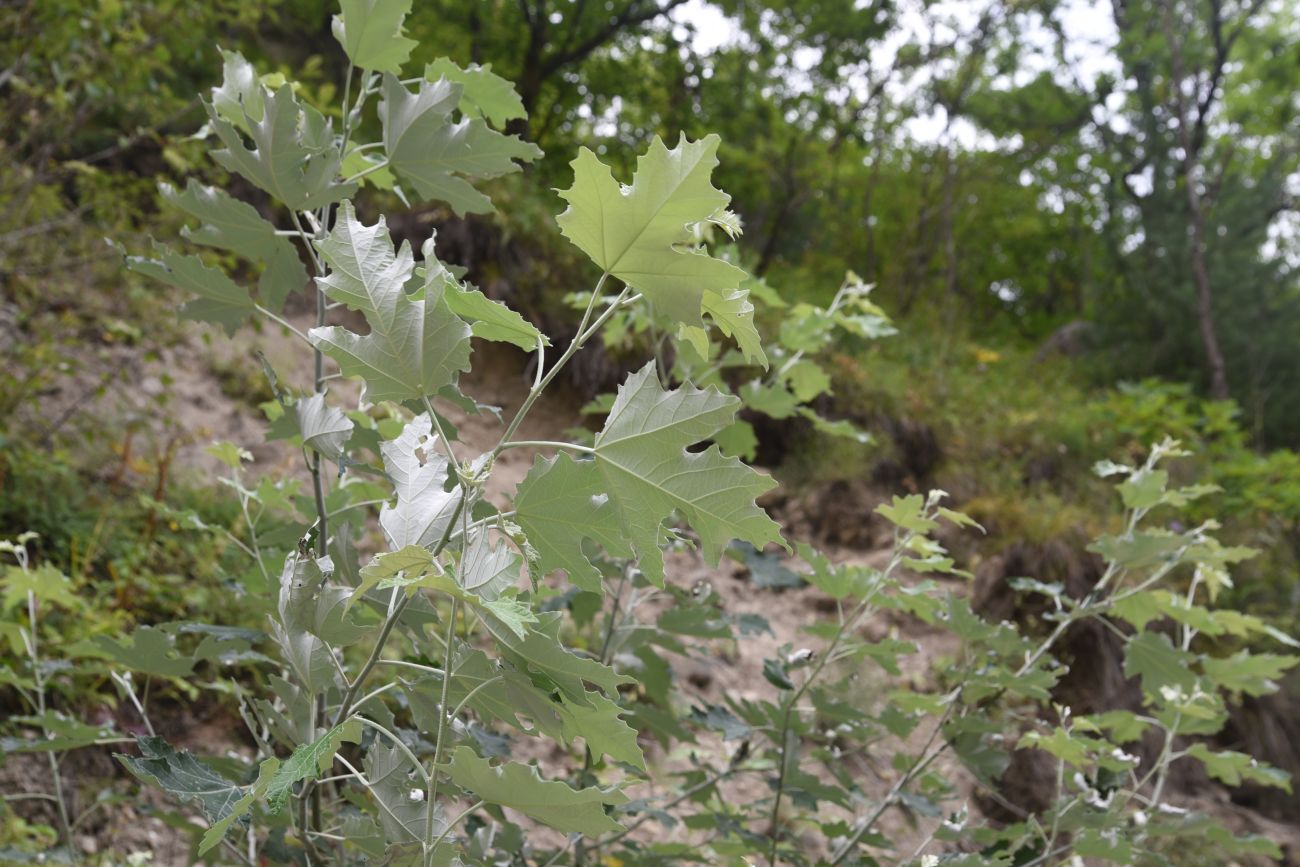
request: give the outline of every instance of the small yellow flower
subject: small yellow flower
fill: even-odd
[[[980,347],[975,349],[975,357],[978,363],[983,364],[991,364],[1000,361],[1000,353],[993,350]]]

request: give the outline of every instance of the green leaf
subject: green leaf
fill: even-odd
[[[687,453],[686,448],[732,423],[738,401],[713,389],[701,390],[688,384],[668,392],[658,382],[653,363],[648,364],[622,384],[603,430],[595,438],[594,463],[616,508],[627,538],[647,578],[662,586],[664,575],[659,543],[664,534],[663,521],[677,511],[699,535],[704,558],[715,566],[723,549],[735,538],[761,548],[771,542],[784,545],[778,526],[755,504],[755,498],[776,484],[734,458],[724,458],[715,445],[699,453]]]
[[[591,700],[584,684],[590,682],[610,696],[616,696],[619,685],[634,682],[633,678],[619,674],[613,669],[595,660],[570,653],[560,642],[558,635],[562,620],[559,612],[548,612],[538,616],[536,624],[522,637],[513,632],[502,630],[500,625],[485,617],[484,623],[496,640],[503,656],[520,670],[531,670],[548,678],[566,698],[575,704],[590,705]]]
[[[220,324],[230,336],[249,318],[255,313],[255,305],[247,290],[237,284],[219,269],[206,266],[197,256],[180,254],[165,246],[155,242],[154,249],[157,259],[128,255],[124,257],[127,268],[197,296],[181,308],[181,315],[186,318]]]
[[[160,737],[149,736],[137,738],[137,745],[141,753],[139,758],[115,753],[115,758],[131,773],[143,782],[157,785],[184,802],[197,802],[212,828],[201,844],[209,849],[216,845],[235,818],[246,813],[255,799],[246,799],[247,792],[244,787],[231,782],[200,762],[188,751],[178,752]],[[254,789],[264,780],[268,767],[265,762]]]
[[[925,499],[920,493],[904,496],[893,496],[891,503],[878,505],[875,512],[900,528],[919,534],[927,534],[939,525],[936,521],[925,516]]]
[[[807,402],[830,391],[831,383],[829,375],[816,363],[806,360],[801,360],[785,370],[782,377],[800,402]]]
[[[292,292],[302,289],[308,282],[308,275],[294,246],[288,238],[276,234],[276,229],[251,206],[230,196],[219,188],[204,186],[191,179],[183,193],[165,182],[159,185],[160,193],[169,203],[203,222],[198,229],[182,228],[182,235],[193,242],[233,252],[251,261],[266,264],[259,282],[259,294],[267,307],[274,311],[280,310],[286,297]]]
[[[462,563],[457,572],[457,579],[462,587],[486,600],[495,600],[503,592],[517,582],[520,576],[520,558],[505,542],[493,544],[491,533],[485,528],[474,532],[462,555]]]
[[[1148,509],[1160,503],[1168,483],[1168,473],[1163,470],[1142,470],[1138,471],[1117,486],[1126,509]]]
[[[1238,692],[1255,697],[1276,692],[1278,688],[1277,680],[1289,669],[1300,663],[1300,657],[1263,653],[1253,654],[1245,649],[1227,658],[1206,658],[1203,663],[1205,673],[1216,686],[1232,692]]]
[[[174,648],[174,639],[163,631],[147,626],[138,627],[131,635],[129,642],[103,635],[95,636],[91,641],[91,645],[106,658],[134,671],[162,677],[185,677],[192,672],[196,661],[191,657],[182,655]]]
[[[422,198],[444,200],[459,216],[468,213],[490,213],[493,209],[490,200],[471,185],[465,178],[489,179],[520,170],[519,161],[530,162],[542,155],[535,145],[495,131],[481,119],[464,119],[454,123],[450,115],[461,99],[462,86],[443,80],[433,85],[422,81],[417,92],[412,94],[395,76],[387,75],[384,81],[379,112],[383,127],[383,140],[390,167],[400,179],[411,184]]]
[[[435,836],[447,828],[440,806],[428,804],[422,780],[418,779],[403,752],[396,746],[391,746],[383,740],[378,740],[371,746],[364,759],[365,774],[376,796],[385,806],[378,809],[379,820],[390,841],[423,840],[429,811],[434,810],[433,825]]]
[[[1174,557],[1189,542],[1183,536],[1161,531],[1148,531],[1116,536],[1110,535],[1100,536],[1087,550],[1098,553],[1118,566],[1129,569],[1145,568],[1163,563]]]
[[[588,694],[588,704],[576,704],[562,697],[556,708],[563,725],[559,737],[565,743],[570,745],[575,737],[582,737],[591,753],[595,758],[603,754],[617,761],[623,762],[643,771],[646,767],[644,755],[638,743],[636,731],[621,718],[622,708],[612,701],[600,695]]]
[[[297,423],[305,446],[336,462],[341,459],[344,445],[350,436],[354,425],[340,409],[326,405],[324,393],[315,393],[297,401],[294,407]]]
[[[52,565],[45,563],[32,569],[24,569],[18,566],[10,566],[5,569],[3,581],[3,610],[7,612],[26,606],[30,592],[40,604],[53,604],[74,611],[84,608],[84,603],[76,594],[71,581]]]
[[[422,249],[427,269],[436,266],[437,273],[426,273],[426,283],[440,281],[443,287],[443,298],[454,313],[471,324],[473,336],[486,340],[510,343],[527,351],[534,351],[540,342],[549,347],[550,341],[518,313],[504,304],[487,298],[480,290],[468,287],[456,279],[434,256],[434,240],[427,240]]]
[[[269,810],[276,814],[286,805],[294,785],[299,781],[315,778],[329,770],[336,754],[344,742],[360,743],[362,731],[361,723],[354,719],[349,719],[332,728],[314,742],[298,746],[290,757],[279,768],[266,791]]]
[[[618,805],[627,802],[626,796],[614,789],[589,788],[576,790],[559,781],[543,781],[535,767],[512,762],[495,769],[487,760],[478,757],[469,747],[461,746],[456,749],[446,770],[452,781],[487,802],[517,810],[534,819],[563,832],[594,836],[622,830],[621,826],[603,812],[605,805]]]
[[[756,456],[759,443],[753,426],[748,422],[741,419],[737,419],[714,435],[713,440],[724,455],[738,458],[747,461],[751,460]]]
[[[212,106],[221,118],[246,130],[248,119],[259,122],[264,116],[264,91],[254,67],[239,52],[220,49],[223,59],[223,81],[220,86],[212,88]]]
[[[589,539],[599,543],[612,557],[631,558],[632,552],[624,537],[617,509],[602,489],[600,477],[591,462],[577,463],[568,454],[561,454],[552,459],[537,458],[532,469],[518,488],[515,500],[516,519],[538,553],[538,569],[545,574],[562,568],[573,584],[585,590],[602,592],[601,574],[583,552],[583,540]]]
[[[411,8],[412,0],[340,0],[341,13],[333,17],[332,32],[353,64],[362,69],[382,71],[397,74],[419,42],[402,35],[404,21]]]
[[[463,68],[446,58],[439,58],[425,67],[424,78],[432,83],[443,77],[462,86],[463,90],[458,109],[464,114],[470,116],[477,112],[490,122],[498,126],[504,126],[509,120],[527,117],[525,108],[512,83],[492,72],[491,64],[479,65],[475,63]]]
[[[1162,686],[1175,686],[1188,693],[1195,687],[1196,677],[1189,668],[1194,660],[1193,654],[1174,647],[1165,635],[1153,632],[1143,632],[1128,642],[1125,649],[1124,673],[1126,677],[1141,676],[1143,692],[1158,696]]]
[[[363,337],[338,326],[312,328],[308,335],[314,345],[338,362],[344,375],[360,375],[367,381],[367,396],[371,401],[422,399],[455,382],[460,371],[469,370],[470,328],[447,307],[440,284],[426,285],[423,297],[413,301],[404,288],[415,268],[409,245],[404,244],[396,254],[383,217],[371,228],[357,221],[351,202],[344,202],[330,236],[316,243],[331,272],[319,281],[326,296],[364,314],[371,331]]]
[[[799,399],[781,383],[765,383],[755,380],[746,384],[737,390],[737,394],[747,407],[775,419],[785,419],[794,415],[798,409]]]
[[[768,361],[761,338],[754,324],[754,305],[750,302],[748,289],[732,289],[721,292],[710,290],[704,292],[702,298],[702,309],[725,335],[734,338],[747,362],[759,364],[767,369]]]
[[[395,489],[396,505],[385,504],[380,511],[379,522],[391,548],[395,550],[409,545],[430,546],[440,541],[453,517],[461,497],[461,489],[456,485],[449,493],[446,489],[449,479],[449,464],[432,432],[432,422],[428,414],[420,414],[407,423],[398,438],[381,444],[380,450],[385,470]]]
[[[342,156],[335,142],[331,123],[312,107],[299,105],[291,87],[285,86],[272,93],[264,92],[265,116],[257,120],[246,113],[247,130],[254,146],[250,151],[237,128],[220,116],[212,105],[205,103],[212,126],[225,148],[212,153],[213,158],[226,169],[240,174],[293,210],[311,210],[346,198],[356,190],[356,184],[342,184],[337,180]]]
[[[1197,758],[1203,763],[1208,774],[1230,786],[1238,786],[1247,781],[1278,788],[1291,792],[1290,776],[1285,772],[1261,762],[1248,754],[1232,751],[1214,752],[1202,743],[1196,743],[1187,749],[1187,755]]]
[[[211,823],[200,842],[197,854],[202,856],[216,846],[223,840],[231,825],[246,816],[256,802],[262,798],[280,766],[279,759],[269,758],[260,763],[257,780],[246,789],[242,795],[221,818]]]
[[[744,271],[703,251],[683,249],[692,226],[708,221],[726,209],[730,197],[713,187],[710,176],[717,163],[718,136],[711,135],[695,143],[684,138],[670,151],[657,136],[646,153],[640,157],[631,187],[621,187],[609,170],[589,149],[582,148],[573,164],[575,175],[572,187],[560,193],[570,206],[556,219],[564,235],[605,271],[646,296],[658,312],[678,322],[700,326],[704,292],[711,291],[723,299],[746,278]]]
[[[36,738],[18,737],[0,738],[0,754],[64,751],[82,748],[118,736],[111,726],[94,726],[66,716],[56,711],[47,711],[40,715],[15,715],[7,717],[6,722],[12,724],[40,730]]]

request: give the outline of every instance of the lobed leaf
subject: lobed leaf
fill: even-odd
[[[672,151],[657,136],[638,162],[632,185],[622,188],[593,152],[583,147],[572,164],[575,172],[573,186],[559,193],[569,206],[557,219],[562,232],[603,270],[643,294],[660,313],[687,325],[702,325],[701,311],[706,290],[725,300],[747,276],[743,270],[704,251],[683,249],[693,225],[709,221],[725,210],[731,198],[713,186],[710,177],[717,161],[718,136],[712,134],[695,143],[683,137]]]

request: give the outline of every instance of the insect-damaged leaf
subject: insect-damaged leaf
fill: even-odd
[[[705,558],[715,566],[723,549],[735,538],[761,548],[770,542],[784,544],[777,525],[756,505],[755,498],[776,484],[734,458],[724,457],[715,445],[699,453],[686,452],[687,447],[709,437],[732,422],[739,401],[714,389],[702,390],[689,385],[667,392],[660,385],[651,362],[622,384],[603,430],[596,437],[591,471],[600,474],[593,486],[607,491],[618,512],[620,523],[647,577],[661,585],[664,577],[659,543],[663,535],[663,522],[676,511],[698,533]]]
[[[630,558],[633,554],[624,537],[617,509],[603,489],[600,478],[589,462],[580,464],[564,453],[550,460],[538,458],[529,474],[519,486],[515,502],[516,519],[538,553],[538,567],[544,574],[562,568],[573,584],[585,590],[601,592],[601,574],[583,552],[583,539],[590,539],[601,544],[612,557]]]
[[[533,766],[509,762],[497,768],[475,754],[469,747],[461,746],[456,749],[446,771],[455,784],[472,792],[486,802],[515,809],[560,831],[594,836],[621,830],[621,826],[604,813],[604,806],[621,804],[627,801],[626,796],[614,789],[590,788],[576,790],[561,782],[543,780]]]
[[[717,162],[718,136],[712,134],[695,143],[684,138],[670,151],[657,136],[646,153],[640,157],[631,187],[621,186],[590,149],[582,148],[573,164],[575,175],[572,188],[559,193],[570,205],[557,219],[562,232],[602,269],[645,295],[659,312],[687,325],[702,325],[701,310],[704,293],[711,290],[720,300],[719,314],[740,299],[733,292],[746,277],[744,270],[702,251],[682,249],[692,239],[688,227],[717,218],[724,212],[731,197],[712,186],[710,175]],[[723,317],[729,328],[738,324],[739,309]]]
[[[396,505],[385,504],[381,509],[379,521],[391,548],[395,550],[411,545],[426,546],[435,544],[441,539],[454,515],[461,496],[460,487],[446,490],[449,479],[449,465],[432,434],[432,421],[426,413],[411,419],[396,439],[382,444],[380,449],[385,471],[395,486]]]
[[[258,780],[251,789],[235,784],[200,762],[188,751],[178,752],[159,736],[138,737],[137,745],[142,755],[138,758],[115,753],[115,758],[130,772],[143,782],[157,785],[183,801],[197,802],[212,827],[201,843],[201,850],[206,851],[216,845],[234,820],[246,813],[258,796],[257,789],[269,783],[268,771],[274,773],[275,767],[264,763]]]
[[[384,219],[369,228],[357,220],[351,202],[344,202],[330,237],[316,243],[331,272],[318,282],[328,297],[364,314],[371,332],[363,337],[339,326],[313,328],[309,333],[312,343],[337,362],[345,375],[360,375],[366,380],[369,399],[376,401],[422,399],[455,382],[460,372],[469,369],[470,327],[447,307],[440,282],[426,284],[422,297],[414,298],[404,288],[414,272],[414,260],[408,244],[395,252]]]

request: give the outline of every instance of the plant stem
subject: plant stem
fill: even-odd
[[[371,654],[361,671],[348,687],[341,702],[339,711],[335,718],[335,726],[351,711],[354,698],[366,678],[380,660],[387,641],[406,607],[414,596],[405,596],[394,608],[386,618]],[[432,551],[432,555],[436,557],[446,545],[452,528],[462,511],[464,503],[463,497],[454,511],[442,538]]]
[[[27,595],[27,606],[30,634],[27,644],[32,667],[37,703],[37,716],[43,719],[46,712],[46,682],[40,661],[39,648],[37,602],[34,592],[28,590]],[[46,754],[50,770],[60,830],[60,838],[74,863],[80,861],[73,844],[71,827],[65,801],[59,761],[55,751],[49,750]],[[42,723],[41,731],[47,740],[53,738],[53,733]],[[20,561],[23,573],[27,571],[26,562]]]
[[[307,335],[280,316],[259,304],[254,305],[258,313],[275,323],[286,329],[309,346],[314,346]]]
[[[447,708],[455,634],[456,622],[459,611],[459,599],[453,596],[447,625],[441,693],[438,709],[438,723],[436,731],[432,769],[428,777],[428,805],[424,842],[425,867],[431,867],[434,853],[433,840],[433,814],[438,790],[439,772],[447,719]]]
[[[513,436],[539,396],[565,365],[581,348],[591,334],[612,316],[628,293],[628,289],[624,288],[609,307],[588,330],[588,325],[596,303],[609,276],[607,272],[602,274],[593,290],[575,337],[550,370],[542,374],[540,356],[538,376],[520,408],[507,428],[500,441],[491,454],[493,459],[500,453]]]
[[[585,454],[595,454],[595,449],[574,443],[542,440],[515,440],[502,444],[501,450],[524,447],[565,449]]]

